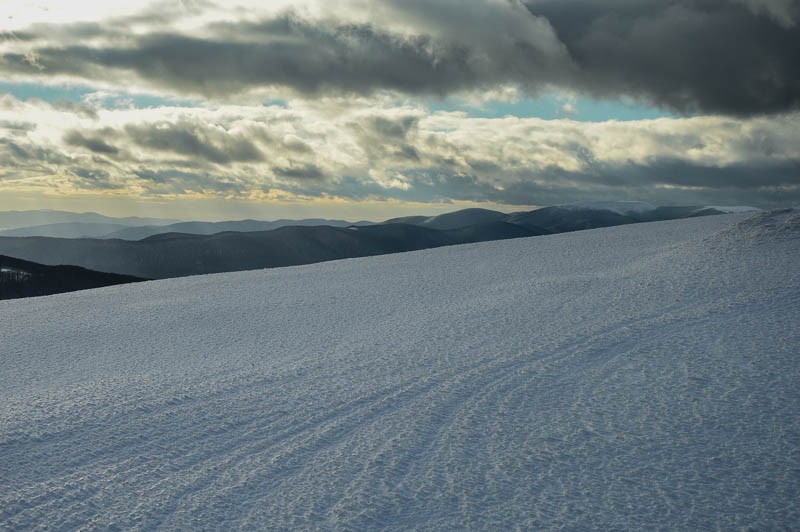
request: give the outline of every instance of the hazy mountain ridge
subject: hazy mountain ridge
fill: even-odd
[[[202,235],[209,235],[224,232],[250,232],[267,231],[289,226],[320,226],[341,227],[370,225],[372,222],[361,221],[357,222],[351,222],[343,220],[315,219],[306,219],[296,220],[282,219],[271,221],[248,220],[212,222],[182,222],[161,226],[147,226],[126,228],[107,233],[102,238],[115,238],[127,240],[139,240],[163,233],[182,233]]]
[[[499,228],[466,228],[444,231],[406,224],[386,224],[345,228],[325,226],[288,226],[270,231],[252,232],[226,232],[209,235],[199,235],[176,233],[159,234],[137,241],[90,239],[58,239],[42,237],[18,238],[0,237],[0,252],[45,264],[56,263],[76,264],[87,268],[150,278],[163,278],[230,271],[288,266],[348,258],[392,253],[480,241],[536,235],[525,228],[508,224]]]
[[[495,222],[504,222],[522,225],[534,231],[559,232],[566,230],[575,230],[646,221],[652,221],[687,217],[696,215],[717,214],[754,209],[747,207],[658,207],[642,202],[594,202],[588,201],[508,214],[482,208],[470,208],[433,216],[410,216],[394,218],[378,223],[387,224],[408,224],[443,230],[458,229],[474,225]],[[138,240],[162,233],[181,233],[207,235],[223,232],[247,232],[266,231],[288,226],[323,226],[340,227],[373,225],[377,222],[365,221],[351,222],[344,220],[315,218],[301,219],[256,220],[252,219],[211,222],[205,221],[184,221],[180,222],[161,220],[157,223],[147,224],[147,218],[116,218],[90,213],[69,213],[58,211],[26,211],[22,213],[0,213],[0,222],[13,218],[17,223],[24,218],[16,215],[35,216],[41,221],[41,216],[76,218],[71,221],[54,223],[18,225],[11,229],[0,227],[0,236],[41,236],[65,238],[96,238]],[[556,216],[567,218],[589,215],[591,220],[564,224],[557,221],[542,221],[543,226],[538,227],[530,220],[543,219],[548,220]]]
[[[131,226],[115,223],[70,222],[49,224],[11,229],[0,231],[0,236],[17,237],[39,236],[59,238],[104,238],[109,234],[125,229],[131,229]]]
[[[84,224],[116,224],[126,226],[155,225],[163,225],[177,222],[179,220],[171,219],[140,217],[113,217],[91,212],[85,212],[81,213],[55,210],[30,210],[26,211],[0,211],[0,231],[4,231],[21,228],[75,223]],[[35,236],[45,236],[43,235],[31,235]]]
[[[252,269],[279,267],[485,241],[535,236],[665,219],[720,214],[719,210],[700,207],[662,207],[645,210],[638,204],[629,213],[626,201],[615,207],[603,204],[605,208],[565,206],[549,207],[528,212],[507,214],[483,209],[468,209],[431,217],[408,217],[396,219],[419,223],[391,223],[339,226],[317,225],[318,220],[308,220],[308,225],[289,225],[266,231],[224,231],[207,235],[187,233],[161,232],[136,241],[117,239],[61,239],[40,237],[14,238],[0,236],[0,253],[45,264],[73,264],[91,269],[149,278],[161,278]],[[253,227],[284,222],[243,221],[211,223],[191,222],[165,226],[171,228],[212,230],[230,227]]]

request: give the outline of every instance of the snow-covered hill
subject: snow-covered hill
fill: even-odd
[[[597,210],[610,211],[619,214],[624,215],[642,213],[654,210],[658,207],[650,203],[635,201],[585,201],[559,205],[558,207],[568,210]]]
[[[543,237],[484,243],[290,268],[184,278],[0,303],[0,529],[130,529],[330,528],[341,529],[655,529],[791,529],[800,527],[800,299],[800,211],[731,215],[633,225]]]

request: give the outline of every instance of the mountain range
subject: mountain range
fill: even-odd
[[[530,236],[538,234],[521,226],[501,222],[444,231],[406,224],[386,224],[361,227],[289,226],[269,231],[243,232],[225,232],[212,235],[197,235],[177,233],[158,234],[138,241],[91,239],[66,239],[39,237],[12,238],[0,236],[0,253],[45,264],[76,264],[89,269],[150,278],[165,278],[201,274],[296,265],[348,258],[392,253],[481,241]]]
[[[19,228],[44,227],[55,225],[76,223],[81,224],[107,224],[123,226],[162,225],[174,223],[179,220],[171,219],[144,217],[113,217],[91,212],[85,212],[81,213],[55,210],[29,210],[25,211],[0,211],[0,232]],[[48,235],[25,235],[29,236],[50,236]]]
[[[98,271],[155,279],[231,271],[287,266],[485,241],[536,236],[642,222],[722,214],[727,208],[691,207],[657,207],[638,202],[588,203],[557,206],[509,214],[483,209],[467,209],[431,217],[418,216],[391,219],[379,224],[364,222],[353,224],[339,220],[314,220],[261,222],[253,220],[222,222],[186,222],[162,226],[130,227],[114,232],[133,236],[148,234],[145,238],[134,240],[118,238],[56,238],[40,236],[0,236],[0,254],[48,265],[71,264]],[[188,232],[173,232],[177,227]]]

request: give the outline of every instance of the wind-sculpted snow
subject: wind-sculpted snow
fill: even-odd
[[[798,211],[760,215],[735,214],[479,244],[289,268],[184,278],[0,303],[0,528],[5,529],[435,529],[797,529],[800,525],[800,287]]]
[[[748,217],[737,223],[722,234],[723,238],[716,239],[730,246],[761,245],[767,242],[776,242],[786,240],[795,240],[800,238],[800,209],[792,209],[788,208],[774,211],[761,213]]]

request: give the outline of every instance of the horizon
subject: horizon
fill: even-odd
[[[459,202],[430,204],[426,203],[363,202],[346,206],[319,204],[268,205],[252,202],[233,202],[229,200],[195,200],[190,202],[178,201],[154,203],[130,201],[115,203],[97,203],[93,200],[77,201],[70,199],[62,202],[47,202],[48,207],[37,208],[38,200],[30,201],[31,208],[20,208],[18,203],[12,208],[0,208],[0,213],[48,211],[65,212],[77,214],[97,214],[113,218],[139,217],[144,218],[168,218],[183,221],[222,221],[252,219],[257,220],[302,219],[318,218],[323,219],[340,219],[350,221],[373,221],[413,215],[433,216],[473,208],[485,209],[508,213],[539,209],[550,205],[532,205],[514,206],[491,203]],[[396,213],[387,216],[387,212]],[[184,213],[181,217],[175,213]]]
[[[85,215],[97,215],[113,219],[140,218],[144,220],[151,219],[161,219],[173,223],[196,222],[212,223],[221,222],[255,220],[253,221],[305,220],[312,219],[345,221],[354,223],[363,222],[381,223],[396,218],[411,216],[434,217],[474,209],[488,210],[508,214],[533,211],[553,207],[568,206],[595,203],[589,200],[553,205],[546,205],[534,206],[525,209],[491,208],[482,205],[454,208],[451,204],[449,211],[445,205],[443,210],[435,212],[412,212],[399,216],[380,217],[371,219],[365,218],[338,218],[308,215],[302,218],[294,217],[274,217],[216,218],[212,219],[202,218],[180,218],[142,214],[141,211],[137,214],[111,214],[94,210],[35,209],[22,209],[0,210],[0,214],[51,213],[63,213]],[[702,208],[764,210],[750,205],[683,205],[680,207],[693,207]],[[611,203],[620,205],[640,203],[649,203],[633,200],[623,200],[614,202],[598,202],[602,203]],[[680,205],[666,205],[650,204],[654,207],[677,207]],[[0,225],[0,230],[5,229]]]

